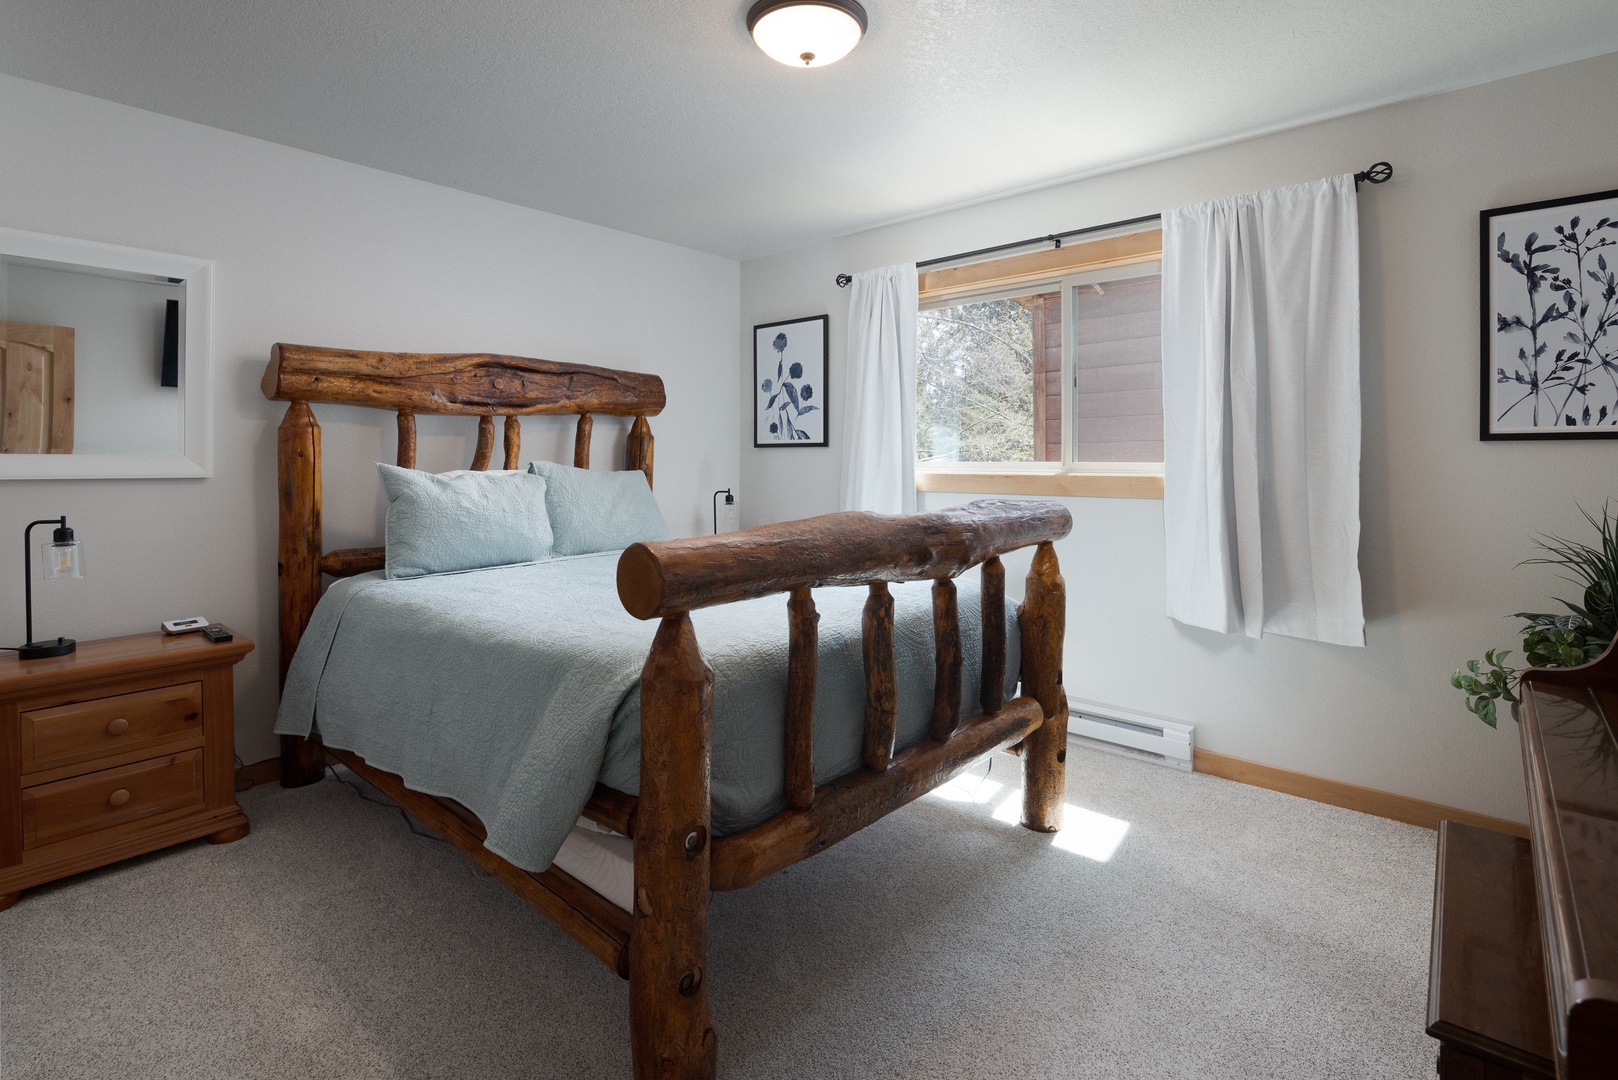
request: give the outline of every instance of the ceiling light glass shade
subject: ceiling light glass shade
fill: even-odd
[[[819,67],[841,60],[858,45],[867,27],[866,11],[856,0],[761,0],[749,11],[747,26],[755,42],[770,58],[793,67]]]

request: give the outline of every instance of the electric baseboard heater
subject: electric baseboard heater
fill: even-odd
[[[1068,737],[1084,746],[1169,766],[1185,771],[1193,771],[1194,730],[1192,726],[1141,713],[1093,703],[1070,701]]]

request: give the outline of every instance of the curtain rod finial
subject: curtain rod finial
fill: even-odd
[[[843,273],[837,275],[835,279],[837,286],[840,288],[846,287],[853,279],[851,275]]]
[[[1361,182],[1368,182],[1374,184],[1381,184],[1386,182],[1392,177],[1393,171],[1391,164],[1385,160],[1373,164],[1365,170],[1355,173],[1354,178],[1357,187]]]

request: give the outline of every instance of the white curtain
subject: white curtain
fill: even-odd
[[[844,408],[846,440],[840,487],[842,509],[896,514],[916,512],[915,467],[915,422],[918,279],[914,263],[855,273],[850,286],[846,387]]]
[[[1188,625],[1258,637],[1265,631],[1345,645],[1364,645],[1364,625],[1358,564],[1361,415],[1357,201],[1352,176],[1346,176],[1189,207],[1163,214],[1163,361],[1168,615]]]

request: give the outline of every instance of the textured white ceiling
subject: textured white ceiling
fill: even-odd
[[[790,70],[752,46],[744,29],[745,0],[6,0],[0,6],[0,71],[398,173],[732,257],[747,258],[797,247],[891,220],[1265,129],[1618,50],[1618,2],[1590,0],[868,0],[870,33],[850,58],[824,69]]]

